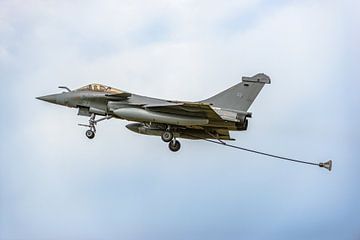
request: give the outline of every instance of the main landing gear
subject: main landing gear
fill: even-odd
[[[165,131],[161,136],[162,140],[167,143],[172,141],[174,137],[173,133],[170,131]]]
[[[167,130],[162,133],[161,138],[164,142],[169,143],[169,148],[172,152],[176,152],[180,150],[181,146],[180,142],[175,138],[173,133],[171,131]]]
[[[86,137],[89,139],[93,139],[95,137],[96,131],[96,126],[98,122],[112,118],[112,116],[107,116],[103,118],[96,120],[95,121],[96,116],[97,115],[93,113],[90,118],[89,120],[89,124],[88,125],[84,124],[77,124],[80,126],[86,127],[90,128],[85,132]]]
[[[169,148],[172,152],[176,152],[180,150],[181,146],[180,142],[177,140],[173,139],[173,140],[169,142]]]

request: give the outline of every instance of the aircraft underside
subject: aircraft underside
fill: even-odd
[[[213,139],[221,141],[224,140],[235,140],[230,137],[228,128],[201,126],[186,127],[164,123],[137,122],[126,125],[127,128],[132,131],[139,134],[154,136],[160,136],[162,140],[167,143],[171,151],[176,152],[180,150],[181,146],[179,138],[195,140],[208,139]],[[96,127],[97,123],[106,120],[113,118],[113,116],[106,116],[96,120],[97,115],[93,113],[89,120],[89,124],[78,124],[81,126],[90,128],[85,132],[86,138],[93,139],[96,134]],[[236,130],[246,130],[247,126],[247,120],[241,127]]]

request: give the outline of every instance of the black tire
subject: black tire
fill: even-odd
[[[95,135],[94,131],[90,130],[87,130],[86,133],[86,137],[90,139],[92,139],[96,136]]]
[[[181,146],[180,142],[177,140],[169,142],[169,148],[172,152],[176,152],[180,150]]]
[[[169,131],[165,131],[161,136],[161,138],[163,141],[168,143],[168,142],[172,141],[174,136],[173,137],[173,133]]]

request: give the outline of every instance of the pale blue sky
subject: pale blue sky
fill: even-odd
[[[2,113],[0,119],[0,239],[155,239],[360,239],[359,136],[359,93],[358,68],[360,60],[359,5],[356,1],[226,1],[222,4],[218,1],[105,1],[4,1],[0,2],[0,96]],[[194,100],[204,99],[240,81],[241,76],[252,75],[262,71],[272,77],[272,84],[265,87],[250,110],[254,113],[248,131],[231,133],[239,145],[315,162],[334,160],[334,169],[331,173],[316,167],[292,164],[199,141],[182,141],[183,147],[179,153],[171,153],[159,138],[136,135],[125,128],[126,122],[114,120],[100,123],[95,141],[89,141],[77,124],[88,119],[76,116],[76,110],[48,104],[35,100],[36,96],[59,92],[56,87],[63,84],[75,89],[91,82],[98,82],[136,93],[169,99]]]

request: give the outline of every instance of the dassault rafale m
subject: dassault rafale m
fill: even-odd
[[[219,141],[228,140],[236,140],[230,137],[229,131],[243,131],[247,130],[248,124],[248,120],[252,115],[248,110],[255,99],[265,84],[270,84],[270,78],[264,74],[260,73],[252,77],[243,77],[241,82],[234,86],[208,99],[196,102],[176,101],[165,100],[142,96],[99,84],[91,84],[80,88],[76,90],[71,90],[67,87],[58,87],[66,90],[66,92],[39,97],[36,99],[73,108],[78,108],[78,115],[90,117],[89,124],[78,124],[87,128],[86,137],[92,140],[95,136],[97,123],[104,120],[113,118],[126,120],[134,122],[125,126],[130,130],[137,133],[147,135],[160,136],[163,141],[169,144],[169,149],[174,152],[178,151],[181,146],[178,138],[191,139],[214,139]],[[97,116],[102,118],[96,119]]]

